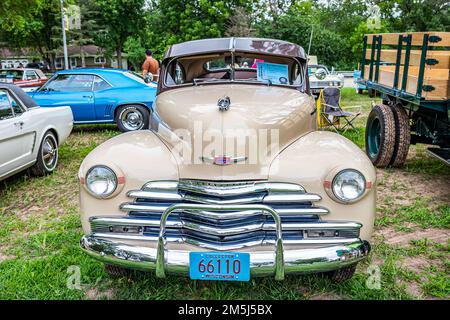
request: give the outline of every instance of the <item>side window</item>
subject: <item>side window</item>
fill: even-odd
[[[26,80],[34,80],[38,79],[38,78],[35,72],[33,71],[26,71],[25,78],[26,76]]]
[[[100,77],[96,76],[94,76],[94,80],[93,89],[94,91],[103,90],[111,87],[105,80]]]
[[[44,90],[50,91],[61,92],[84,92],[92,90],[92,86],[94,75],[74,74],[61,74],[54,78],[45,86]]]
[[[18,116],[22,114],[24,111],[15,98],[10,95],[9,96],[10,102],[13,110],[14,112],[14,116]]]
[[[11,104],[9,99],[8,94],[6,90],[0,90],[0,121],[14,117],[13,110],[12,112]]]

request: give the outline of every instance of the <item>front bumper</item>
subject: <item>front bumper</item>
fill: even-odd
[[[334,245],[319,248],[283,249],[283,259],[277,261],[275,251],[258,251],[250,253],[250,268],[252,276],[264,276],[277,275],[277,270],[283,270],[283,278],[285,274],[325,272],[338,269],[358,262],[366,257],[370,251],[369,242],[361,240],[353,243]],[[134,246],[108,240],[93,236],[85,236],[80,240],[81,248],[91,256],[105,263],[117,265],[122,267],[146,271],[156,270],[158,262],[158,249],[141,246]],[[189,251],[179,250],[165,250],[164,258],[164,270],[169,273],[189,275]],[[282,264],[277,267],[277,263]]]

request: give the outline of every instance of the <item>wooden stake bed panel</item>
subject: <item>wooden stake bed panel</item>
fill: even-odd
[[[428,59],[435,59],[437,63],[433,65],[427,65],[427,68],[449,69],[450,63],[450,51],[439,51],[428,51],[426,57]],[[382,49],[380,52],[380,61],[391,63],[395,63],[397,58],[397,49]],[[419,66],[421,58],[421,50],[411,50],[410,57],[410,65]],[[401,60],[401,64],[404,64],[405,60],[405,50],[402,50]],[[370,61],[371,55],[370,50],[367,50],[366,55],[366,59]]]
[[[433,86],[435,90],[429,91],[422,90],[421,96],[427,100],[448,100],[450,95],[449,74],[449,69],[426,69],[425,71],[423,83],[424,86]],[[392,88],[394,82],[395,66],[380,66],[380,69],[377,83]],[[406,87],[406,91],[413,94],[417,94],[417,86],[419,69],[410,65],[408,73],[408,78]],[[401,67],[399,74],[398,88],[402,88],[403,71],[404,67]],[[365,66],[364,79],[369,80],[369,74],[370,66]]]
[[[405,91],[410,94],[419,95],[426,100],[435,100],[439,101],[448,100],[450,95],[450,83],[449,79],[450,59],[450,32],[415,32],[407,33],[367,34],[367,47],[365,54],[364,79],[369,80],[371,59],[372,55],[372,48],[374,48],[373,64],[372,68],[372,82],[385,86],[388,88],[393,88],[398,52],[397,48],[400,35],[406,36],[411,35],[411,48],[409,56],[409,64]],[[407,54],[406,42],[404,37],[400,54],[398,84],[396,89],[402,89],[402,83],[405,67],[404,67]],[[422,87],[422,92],[417,93],[417,89],[419,80],[420,68],[422,64],[422,52],[426,53],[424,63]],[[375,77],[378,54],[379,52],[379,67],[378,80],[375,82]],[[428,51],[424,46],[424,35],[428,34]],[[381,36],[381,47],[378,42],[373,40],[374,36],[378,37]]]
[[[368,39],[367,40],[367,44],[372,44],[374,34],[377,36],[382,35],[382,44],[397,45],[400,34],[406,36],[410,34],[412,35],[412,46],[422,46],[423,42],[423,38],[424,34],[428,34],[431,36],[436,36],[442,39],[441,41],[437,42],[430,42],[428,46],[433,46],[446,47],[450,46],[450,32],[413,32],[409,33],[391,33],[371,34],[367,34]]]

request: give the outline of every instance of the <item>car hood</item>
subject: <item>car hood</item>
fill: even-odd
[[[178,160],[180,178],[225,180],[248,179],[267,179],[271,162],[278,153],[299,137],[315,129],[316,121],[314,110],[314,101],[310,96],[295,89],[261,85],[233,84],[211,84],[173,89],[158,95],[154,105],[154,117],[152,127],[160,136]],[[220,110],[218,102],[229,98],[229,106],[227,110]]]

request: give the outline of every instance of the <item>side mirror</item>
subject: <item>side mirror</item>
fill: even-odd
[[[144,79],[145,82],[148,83],[152,82],[154,78],[153,74],[149,72],[150,73],[147,73]]]
[[[323,68],[318,68],[315,73],[315,77],[319,80],[321,80],[325,79],[325,78],[327,74],[326,70]]]

